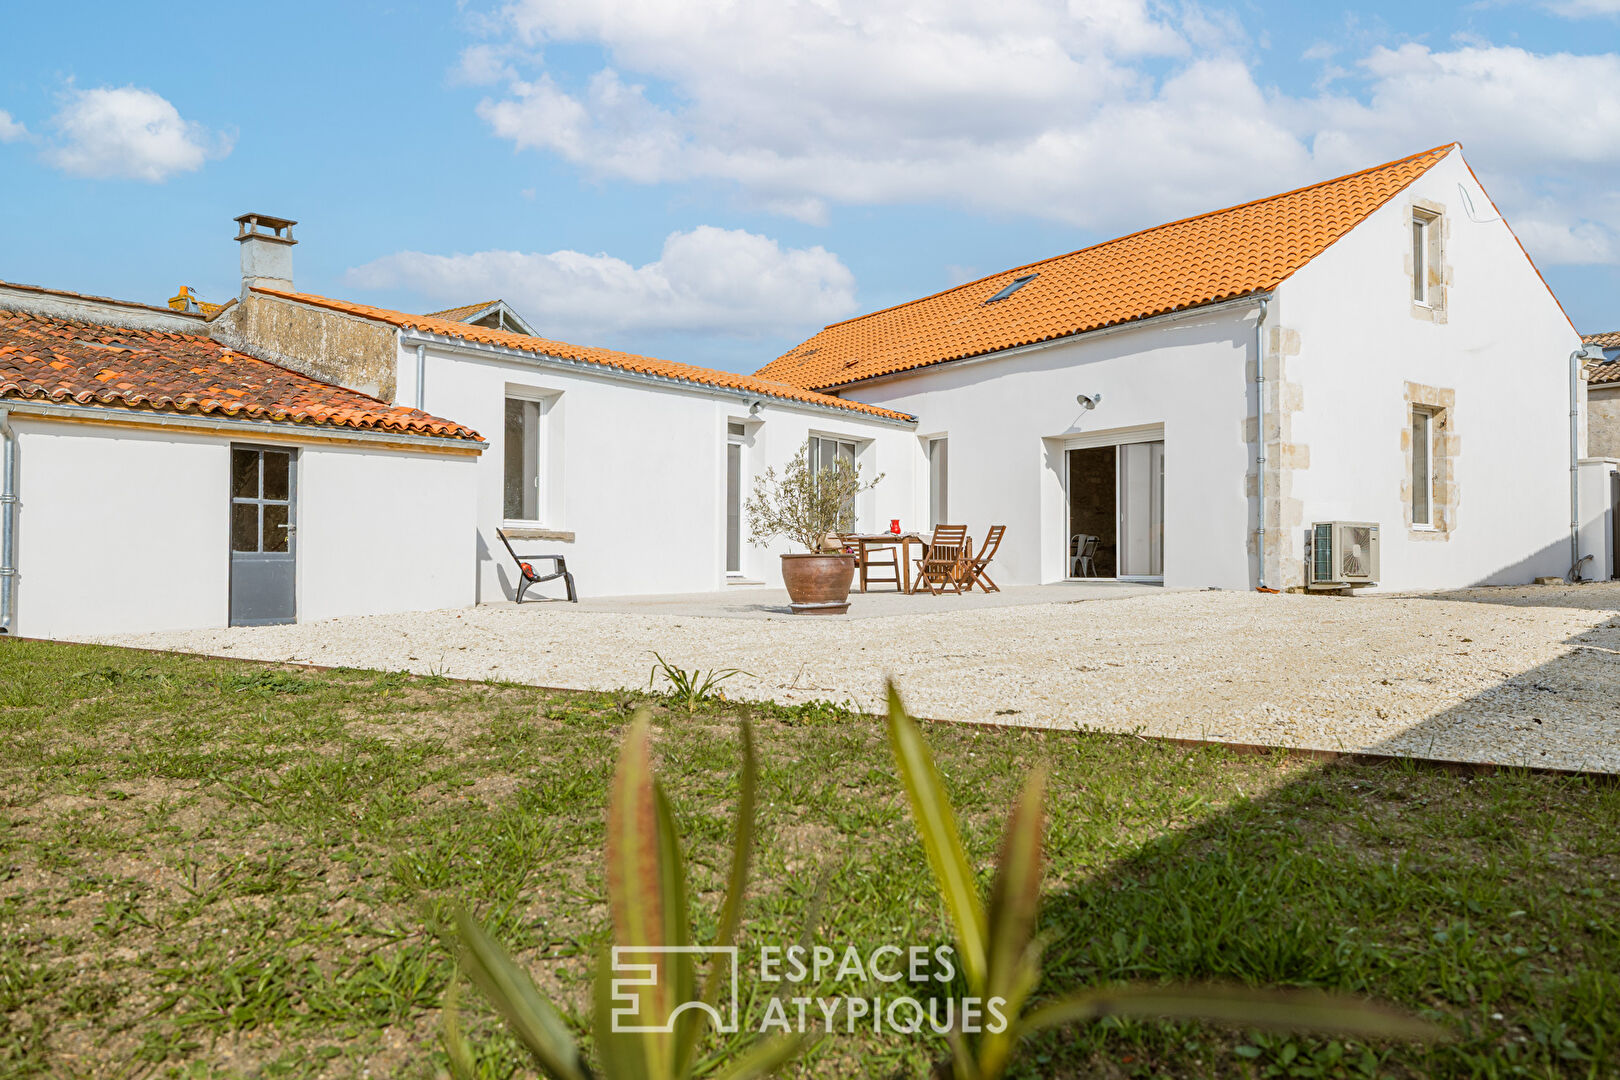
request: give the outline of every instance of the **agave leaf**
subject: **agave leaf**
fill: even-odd
[[[683,950],[691,945],[689,914],[685,885],[685,869],[672,809],[661,786],[654,782],[660,872],[661,906],[664,918],[663,940],[667,945]],[[684,1072],[688,1048],[694,1045],[698,1034],[702,1010],[680,1007],[696,999],[693,954],[684,950],[662,955],[660,980],[668,980],[668,999],[672,1008],[681,1010],[675,1017],[673,1045],[659,1051],[670,1075]]]
[[[795,1057],[800,1052],[804,1040],[802,1034],[795,1033],[775,1036],[761,1041],[740,1058],[716,1074],[714,1080],[752,1080],[773,1075],[775,1071]]]
[[[608,898],[615,944],[622,947],[657,948],[667,945],[666,890],[665,868],[661,853],[659,799],[651,768],[648,713],[639,710],[621,749],[610,794],[606,848]],[[656,966],[656,985],[639,988],[640,1026],[662,1025],[671,1014],[674,1005],[666,956],[650,955],[644,959]]]
[[[461,973],[459,966],[447,987],[441,1012],[440,1040],[447,1056],[451,1080],[475,1080],[475,1067],[470,1049],[461,1030],[459,1004]]]
[[[473,981],[502,1015],[512,1033],[527,1049],[544,1072],[555,1080],[588,1080],[590,1075],[567,1027],[555,1010],[539,993],[527,973],[515,965],[504,951],[466,911],[457,910],[456,919],[465,967]]]
[[[908,797],[915,823],[954,929],[968,987],[977,996],[984,996],[986,973],[986,917],[975,878],[956,827],[954,814],[937,769],[915,722],[906,713],[892,681],[888,682],[889,739]]]
[[[758,769],[751,723],[744,717],[740,726],[743,755],[739,797],[734,824],[731,863],[714,946],[719,950],[733,945],[741,922],[755,832]],[[716,954],[711,960],[701,999],[706,1005],[715,1006],[725,980],[726,969]],[[678,1073],[684,1075],[690,1064],[701,1030],[701,1017],[694,1017],[700,1021],[693,1029],[691,1037],[679,1047]],[[690,1010],[696,1015],[703,1010]]]
[[[947,1034],[947,1040],[952,1050],[949,1066],[951,1071],[951,1080],[984,1080],[985,1075],[994,1076],[998,1074],[984,1074],[972,1055],[968,1042],[963,1033],[953,1027]],[[939,1074],[941,1070],[935,1069],[935,1075]]]
[[[1051,1003],[1022,1020],[1021,1034],[1061,1024],[1097,1019],[1109,1015],[1149,1018],[1212,1021],[1247,1026],[1330,1033],[1366,1038],[1436,1041],[1448,1035],[1443,1028],[1409,1014],[1349,996],[1307,991],[1273,991],[1214,985],[1156,987],[1130,986],[1081,992]]]
[[[616,1004],[611,994],[614,975],[609,947],[599,950],[593,985],[593,1017],[592,1032],[602,1069],[609,1080],[646,1080],[649,1076],[645,1036],[638,1033],[619,1031],[613,1013]],[[631,1017],[631,1023],[639,1023],[639,1017]]]
[[[758,777],[757,760],[751,723],[746,718],[741,721],[741,733],[743,757],[739,796],[733,831],[732,856],[725,899],[721,911],[715,946],[726,947],[734,943],[740,925],[754,840]],[[712,974],[709,980],[710,989],[718,989],[718,981]]]
[[[1000,996],[1010,1000],[1027,962],[1029,945],[1033,935],[1039,907],[1043,856],[1043,803],[1047,774],[1044,765],[1030,774],[1006,823],[996,873],[991,890],[988,912],[989,939],[987,996]]]

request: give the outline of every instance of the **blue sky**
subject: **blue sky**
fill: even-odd
[[[0,69],[0,279],[162,303],[183,282],[213,300],[234,296],[239,282],[231,217],[249,209],[297,218],[296,285],[309,291],[420,311],[501,295],[553,337],[749,371],[827,323],[1148,225],[1304,184],[1456,139],[1583,332],[1620,324],[1620,0],[1559,0],[1440,5],[1159,4],[1120,0],[1078,3],[873,0],[729,5],[673,0],[518,1],[509,4],[224,5],[196,19],[175,8],[104,4],[7,6],[7,38],[29,46]]]

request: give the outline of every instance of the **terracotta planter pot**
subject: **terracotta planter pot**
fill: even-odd
[[[853,555],[835,554],[786,554],[781,557],[784,582],[790,597],[792,611],[797,614],[845,614],[848,609],[848,596],[855,569],[855,561]]]

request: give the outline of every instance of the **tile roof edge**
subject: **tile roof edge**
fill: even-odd
[[[611,349],[597,349],[633,361],[669,365],[693,371],[779,385],[780,391],[763,388],[754,391],[785,401],[914,424],[917,418],[910,414],[863,402],[846,400],[815,390],[748,373],[728,372]],[[413,320],[433,317],[341,301],[329,297],[254,286],[252,291],[295,303],[301,303],[421,333],[436,333],[417,324]],[[597,365],[605,369],[631,371],[628,367],[589,357],[592,349],[553,339],[534,337],[468,324],[468,330],[511,338],[545,341],[572,351],[553,353],[512,343],[505,346],[515,351]],[[718,382],[708,382],[683,374],[658,376],[675,381],[746,393],[752,388],[727,386]],[[367,311],[347,310],[353,307],[364,307]],[[802,395],[811,395],[822,400],[809,399]]]
[[[845,325],[987,283],[995,279],[1036,268],[1046,264],[1164,229],[1262,204],[1354,178],[1409,162],[1442,151],[1461,150],[1461,141],[1452,141],[1415,153],[1348,173],[1244,202],[1191,215],[1147,227],[1025,264],[998,271],[958,285],[883,308],[826,324],[823,330]],[[1425,169],[1425,174],[1443,159],[1445,155],[1441,155]],[[1391,199],[1418,177],[1414,179],[1390,195]]]
[[[328,420],[278,420],[263,416],[192,405],[131,403],[118,398],[88,402],[58,400],[45,393],[24,394],[0,390],[0,397],[14,412],[19,405],[30,411],[96,416],[114,423],[132,416],[146,419],[149,423],[201,427],[226,425],[283,430],[313,438],[358,439],[362,441],[417,442],[448,446],[467,445],[480,448],[487,447],[488,441],[472,429],[453,421],[443,421],[466,434],[445,434],[376,424],[365,426]]]
[[[989,359],[998,355],[1053,345],[1073,339],[1106,332],[1114,332],[1158,320],[1273,297],[1274,286],[1219,297],[1198,303],[1054,335],[1034,341],[988,349],[983,351],[918,362],[907,366],[843,382],[829,384],[812,392],[826,394],[830,391],[908,374],[924,368],[967,361]]]
[[[1598,332],[1582,335],[1581,341],[1585,344],[1597,343],[1599,339],[1608,338],[1614,338],[1620,342],[1620,330]]]
[[[140,302],[63,290],[0,279],[0,289],[11,289],[45,295],[142,310],[174,317],[196,319],[200,325],[203,320],[201,313],[180,311],[164,306],[147,304]]]

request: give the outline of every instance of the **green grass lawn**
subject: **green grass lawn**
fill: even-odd
[[[0,1076],[435,1076],[439,1003],[453,965],[423,922],[423,901],[467,901],[576,1019],[584,1013],[592,958],[607,939],[601,852],[608,779],[636,694],[577,694],[358,671],[317,672],[102,648],[0,642]],[[1050,761],[1047,991],[1107,980],[1207,980],[1322,987],[1375,996],[1439,1018],[1456,1039],[1430,1048],[1365,1046],[1197,1026],[1113,1022],[1043,1036],[1029,1045],[1019,1076],[1613,1076],[1620,1067],[1620,789],[1583,780],[1512,774],[1467,778],[1413,767],[1334,765],[1179,748],[1128,737],[926,725],[974,860],[987,873],[1008,804],[1029,767]],[[828,708],[746,708],[756,719],[762,775],[759,843],[743,944],[796,942],[822,895],[815,940],[842,948],[949,940],[878,720]],[[711,931],[724,875],[738,760],[736,706],[677,710],[653,701],[660,771],[686,841],[702,935]],[[945,1052],[943,1039],[869,1034],[826,1036],[790,1075],[918,1077]],[[488,1076],[529,1075],[515,1046],[471,991],[463,998]],[[825,993],[881,992],[841,983]]]

